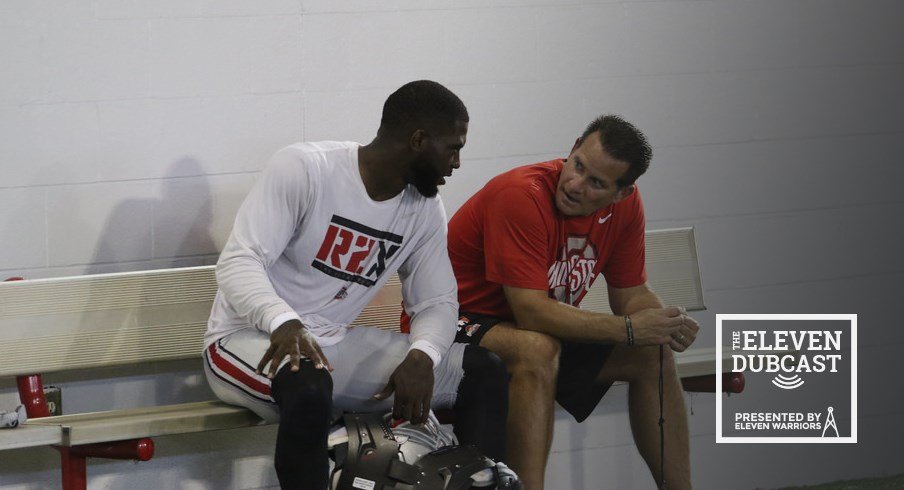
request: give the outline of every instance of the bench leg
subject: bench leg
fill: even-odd
[[[154,455],[154,444],[152,439],[148,438],[130,440],[68,447],[61,446],[56,448],[60,451],[61,456],[62,490],[87,490],[86,463],[87,457],[128,460],[149,461]]]
[[[44,394],[44,389],[40,373],[34,375],[24,375],[16,377],[18,391],[21,403],[25,405],[27,414],[30,419],[50,416],[51,414],[48,408]]]
[[[86,473],[86,456],[72,453],[74,448],[66,447],[58,447],[61,455],[62,487],[63,490],[86,490],[87,486]]]

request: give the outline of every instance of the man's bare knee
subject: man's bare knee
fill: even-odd
[[[555,338],[542,333],[514,328],[509,328],[504,331],[505,335],[500,335],[494,339],[494,344],[504,344],[503,348],[490,347],[503,358],[510,373],[514,375],[525,375],[550,381],[554,380],[557,373],[559,356],[561,349],[560,342]]]
[[[561,349],[560,342],[555,338],[542,333],[524,330],[520,330],[518,335],[519,339],[518,345],[519,357],[527,362],[536,363],[540,364],[553,362],[557,365]]]

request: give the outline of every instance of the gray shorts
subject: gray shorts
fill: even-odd
[[[334,406],[340,410],[364,412],[391,410],[393,398],[376,402],[372,397],[384,388],[393,372],[406,356],[410,345],[408,335],[369,327],[352,327],[340,343],[322,349],[333,368],[332,374]],[[269,345],[269,335],[258,330],[249,328],[234,333],[217,341],[204,351],[204,364],[206,376],[213,391],[224,402],[249,408],[268,422],[278,422],[278,409],[270,393],[270,381],[266,376],[255,374],[255,368]],[[465,345],[456,343],[444,355],[439,365],[434,367],[434,389],[432,404],[433,409],[453,408],[458,387],[464,375],[462,365]],[[280,367],[289,361],[287,357]]]

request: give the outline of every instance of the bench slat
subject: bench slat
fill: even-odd
[[[719,372],[723,373],[730,372],[732,368],[731,361],[731,350],[723,347],[722,360],[720,370],[716,370],[716,349],[714,348],[696,348],[690,349],[684,352],[675,352],[676,365],[679,376],[683,378],[710,375]]]
[[[26,424],[26,428],[39,427],[61,430],[62,440],[58,443],[68,446],[146,437],[229,429],[260,425],[264,422],[248,409],[228,405],[219,401],[209,401],[174,405],[117,410],[50,417],[29,420]]]
[[[163,305],[199,302],[211,302],[217,289],[213,266],[194,267],[118,273],[18,281],[0,290],[0,320],[33,316],[79,314],[85,312],[150,307]]]
[[[26,423],[26,425],[15,428],[0,429],[0,451],[9,449],[13,449],[51,445],[59,445],[62,441],[62,432],[58,426],[33,426]]]
[[[646,263],[649,287],[658,294],[666,305],[683,306],[689,311],[696,311],[705,309],[693,228],[664,229],[646,232]],[[612,312],[608,301],[607,287],[604,279],[600,276],[581,303],[581,308],[608,313]]]
[[[203,346],[203,336],[207,326],[206,321],[187,324],[155,325],[152,333],[142,326],[106,331],[86,331],[77,338],[65,333],[35,337],[12,339],[5,342],[4,365],[15,366],[15,373],[41,373],[74,369],[145,363],[199,357]],[[65,355],[60,354],[60,344],[68,346]]]

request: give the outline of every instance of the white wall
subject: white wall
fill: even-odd
[[[431,77],[448,85],[468,104],[472,123],[462,167],[443,191],[450,214],[490,177],[513,166],[564,154],[590,118],[602,112],[621,113],[646,131],[656,149],[652,169],[640,181],[651,229],[695,225],[709,310],[696,316],[706,328],[697,344],[714,345],[715,313],[858,313],[860,317],[860,442],[857,446],[743,446],[714,444],[714,395],[694,395],[691,420],[695,486],[706,489],[771,487],[904,472],[904,449],[882,442],[902,439],[899,351],[904,339],[895,306],[904,290],[902,169],[904,146],[904,49],[899,41],[904,23],[904,4],[896,0],[427,1],[303,0],[234,1],[8,0],[0,4],[0,275],[32,278],[213,263],[228,234],[235,211],[267,157],[279,147],[299,140],[349,139],[367,142],[374,135],[384,97],[407,80]],[[205,435],[159,438],[157,458],[145,464],[93,461],[88,469],[92,488],[255,488],[275,485],[269,459],[274,432],[267,428]],[[560,416],[550,466],[550,488],[653,488],[631,441],[624,409],[624,392],[616,388],[586,426]],[[129,373],[109,372],[103,384],[61,374],[49,380],[63,385],[68,411],[210,398],[194,363],[174,363]],[[0,453],[0,486],[7,488],[56,488],[58,464],[51,448]],[[0,380],[0,410],[15,404],[11,380]]]

